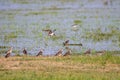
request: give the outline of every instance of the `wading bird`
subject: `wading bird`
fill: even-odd
[[[91,54],[91,49],[88,50],[84,52],[85,55],[90,54]]]
[[[75,24],[73,25],[72,26],[72,30],[74,31],[78,31],[79,29],[79,25]]]
[[[75,24],[71,26],[74,28],[79,27],[77,26],[79,25]]]
[[[6,53],[5,58],[8,58],[12,52],[12,48],[14,47],[11,47]]]
[[[27,55],[27,51],[24,47],[23,52],[24,53],[22,54]]]
[[[57,30],[55,28],[53,31],[50,29],[46,29],[48,30],[42,30],[48,32],[48,36],[55,36],[55,33],[53,33]]]
[[[66,46],[68,45],[69,41],[70,40],[65,40],[67,41],[63,42],[63,45]]]
[[[63,49],[61,49],[54,55],[57,56],[62,56]]]
[[[69,48],[68,51],[62,56],[67,56],[71,55],[71,50]]]
[[[43,49],[40,49],[39,53],[35,56],[42,56],[43,54]]]

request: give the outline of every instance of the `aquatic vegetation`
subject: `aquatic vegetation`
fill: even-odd
[[[110,49],[109,44],[105,46],[107,49],[114,50],[119,49],[120,41],[120,30],[119,26],[120,18],[119,11],[120,13],[119,6],[119,0],[113,1],[113,6],[102,5],[103,2],[99,2],[102,0],[85,0],[87,1],[81,0],[1,0],[0,9],[0,41],[1,45],[10,45],[15,47],[12,54],[14,55],[9,58],[5,59],[4,57],[6,50],[9,46],[0,46],[0,79],[3,80],[119,80],[120,78],[120,51],[112,51],[114,52],[107,51],[106,54],[100,56],[96,55],[96,49],[91,51],[91,55],[85,55],[83,54],[86,48],[96,48],[91,46],[93,42],[97,42],[98,48],[99,50],[99,44],[103,41],[111,40]],[[71,40],[71,42],[76,43],[82,42],[83,46],[82,48],[78,46],[70,46],[73,50],[72,56],[61,57],[49,56],[43,56],[35,57],[38,48],[45,48],[45,53],[51,53],[52,51],[48,51],[52,49],[54,53],[54,47],[59,49],[66,47],[62,46],[64,40],[68,39]],[[43,32],[42,29],[49,29],[53,30],[56,29],[56,36],[48,36],[48,34]],[[27,56],[23,56],[21,53],[21,47],[26,47],[31,54]],[[71,25],[75,24],[79,25],[75,31],[71,31]],[[104,42],[103,44],[102,48],[104,46]],[[112,46],[113,42],[115,44]]]
[[[56,45],[58,49],[59,48],[61,47],[62,41],[69,38],[72,42],[83,42],[83,46],[85,43],[85,45],[82,49],[89,47],[89,40],[91,41],[91,45],[93,44],[92,43],[96,46],[96,45],[100,44],[100,48],[92,46],[91,47],[96,49],[97,48],[101,49],[101,45],[107,44],[106,45],[107,49],[117,50],[119,49],[120,41],[120,34],[119,29],[120,31],[119,24],[119,7],[115,7],[118,6],[119,0],[116,0],[111,8],[108,7],[103,5],[98,5],[100,0],[99,1],[91,0],[87,1],[71,0],[67,1],[67,0],[40,0],[42,1],[36,0],[26,0],[22,1],[18,0],[14,0],[4,1],[6,0],[0,2],[6,4],[1,4],[0,13],[0,41],[2,44],[11,45],[22,47],[25,46],[28,48],[32,47],[37,48],[38,46],[41,47],[45,48],[44,42],[48,43],[48,45],[51,44],[51,46],[46,46],[51,48]],[[42,29],[49,29],[53,30],[56,29],[56,33],[55,31],[56,36],[51,37],[46,33],[43,32]],[[73,47],[72,48],[76,53],[80,53],[79,48]],[[78,25],[78,27],[76,28],[70,27],[74,24]],[[34,52],[36,50],[31,48],[30,52]],[[103,43],[108,40],[110,42],[108,43]],[[100,27],[100,30],[96,29]],[[103,29],[105,29],[106,27],[107,31]],[[86,4],[89,3],[90,1],[90,4]],[[9,4],[10,5],[5,5],[7,4]],[[94,44],[96,43],[98,43],[98,44]],[[93,5],[95,6],[90,6]],[[107,46],[110,45],[112,46]]]
[[[119,38],[120,33],[119,30],[115,29],[110,29],[109,32],[102,32],[100,28],[97,29],[89,32],[86,32],[86,36],[82,36],[83,38],[90,39],[94,39],[92,40],[96,41],[109,40],[110,39],[114,36],[116,36],[118,38],[117,41]]]
[[[60,2],[65,3],[69,2],[67,0],[60,0]],[[71,2],[75,2],[75,0],[69,0],[70,3]]]
[[[24,4],[28,4],[29,2],[30,1],[24,0],[20,0],[22,1],[16,0],[12,0],[13,3],[17,3]]]
[[[41,31],[39,34],[39,37],[43,37],[43,35]]]
[[[5,54],[6,50],[7,49],[2,49],[1,51],[0,49],[0,54]]]
[[[82,25],[82,21],[80,20],[74,20],[74,24],[78,24]]]
[[[65,38],[65,36],[63,35],[58,35],[50,37],[52,40],[57,40]]]
[[[3,55],[4,53],[5,55],[7,51],[5,47],[4,49],[0,49],[0,54],[2,54]],[[13,50],[12,52],[16,54],[16,53],[20,52],[17,50]],[[0,56],[1,56],[2,55],[0,55]]]
[[[45,11],[39,11],[35,12],[36,11],[32,12],[29,12],[23,15],[26,15],[24,16],[35,15],[47,15],[45,14],[56,15],[57,13],[57,12]]]
[[[9,46],[0,46],[0,48],[4,49],[5,48],[9,48]]]
[[[16,32],[12,32],[7,34],[6,34],[4,38],[5,40],[14,39],[12,38],[17,38],[17,36]]]

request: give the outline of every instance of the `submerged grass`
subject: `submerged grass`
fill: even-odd
[[[17,36],[16,32],[12,32],[10,33],[5,35],[5,40],[13,38],[17,38]]]
[[[97,42],[97,41],[108,40],[112,38],[112,37],[116,37],[118,42],[119,41],[120,41],[119,39],[120,35],[119,37],[120,34],[119,29],[110,28],[108,32],[106,31],[103,32],[99,27],[98,30],[97,28],[94,32],[94,30],[90,32],[86,32],[86,36],[83,36],[83,38],[90,39],[92,39]],[[113,41],[114,41],[114,40],[113,39]]]
[[[66,36],[62,35],[58,35],[56,36],[52,36],[51,39],[54,40],[62,39]]]
[[[57,15],[57,12],[45,11],[40,12],[40,11],[37,12],[33,11],[35,12],[30,12],[25,14],[25,16],[34,15],[47,15],[45,14]]]
[[[74,24],[78,24],[82,25],[82,21],[80,20],[74,20]]]

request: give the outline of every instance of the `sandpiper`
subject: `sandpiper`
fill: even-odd
[[[108,5],[108,0],[104,0],[103,3],[104,5]]]
[[[68,51],[62,56],[67,56],[71,55],[71,50],[69,48]]]
[[[42,31],[47,31],[48,32],[48,36],[55,36],[55,33],[53,33],[57,30],[55,28],[53,31],[50,29],[46,29],[48,30],[44,30]]]
[[[55,33],[53,33],[57,30],[52,30],[54,31],[50,30],[48,33],[49,36],[55,36]]]
[[[63,49],[61,49],[54,55],[57,56],[62,56]]]
[[[39,53],[35,56],[42,56],[43,54],[43,49],[40,49]]]
[[[70,40],[65,40],[67,41],[63,42],[63,45],[66,46],[68,45],[69,41]]]
[[[8,58],[12,52],[12,48],[14,47],[11,47],[6,53],[5,58]]]
[[[23,52],[24,53],[22,54],[27,55],[27,51],[24,47]]]
[[[84,52],[85,55],[90,54],[91,54],[91,49],[88,50]]]
[[[72,26],[72,30],[74,31],[78,31],[79,30],[78,26],[80,25],[75,24],[73,25]]]
[[[75,24],[71,26],[74,28],[77,28],[78,26],[79,25]]]

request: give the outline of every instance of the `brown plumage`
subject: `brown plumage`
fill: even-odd
[[[55,28],[53,31],[49,29],[45,30],[42,30],[48,32],[48,36],[55,36],[55,33],[53,33],[57,30]]]
[[[69,41],[70,40],[65,40],[67,41],[63,42],[63,45],[66,46],[68,45]]]
[[[27,51],[24,47],[23,52],[24,53],[22,54],[27,55]]]
[[[62,56],[62,54],[63,50],[61,49],[54,55],[57,56]]]
[[[83,53],[86,55],[91,53],[91,50],[90,49],[85,52]]]
[[[5,58],[8,58],[12,52],[12,46],[6,53]]]
[[[104,5],[108,5],[108,1],[106,0],[104,0],[103,4],[104,2]]]
[[[42,48],[36,56],[42,56],[43,55],[43,51]]]
[[[50,36],[55,36],[55,33],[53,31],[49,31],[48,34]]]
[[[71,55],[71,50],[70,49],[62,56],[67,56]]]

